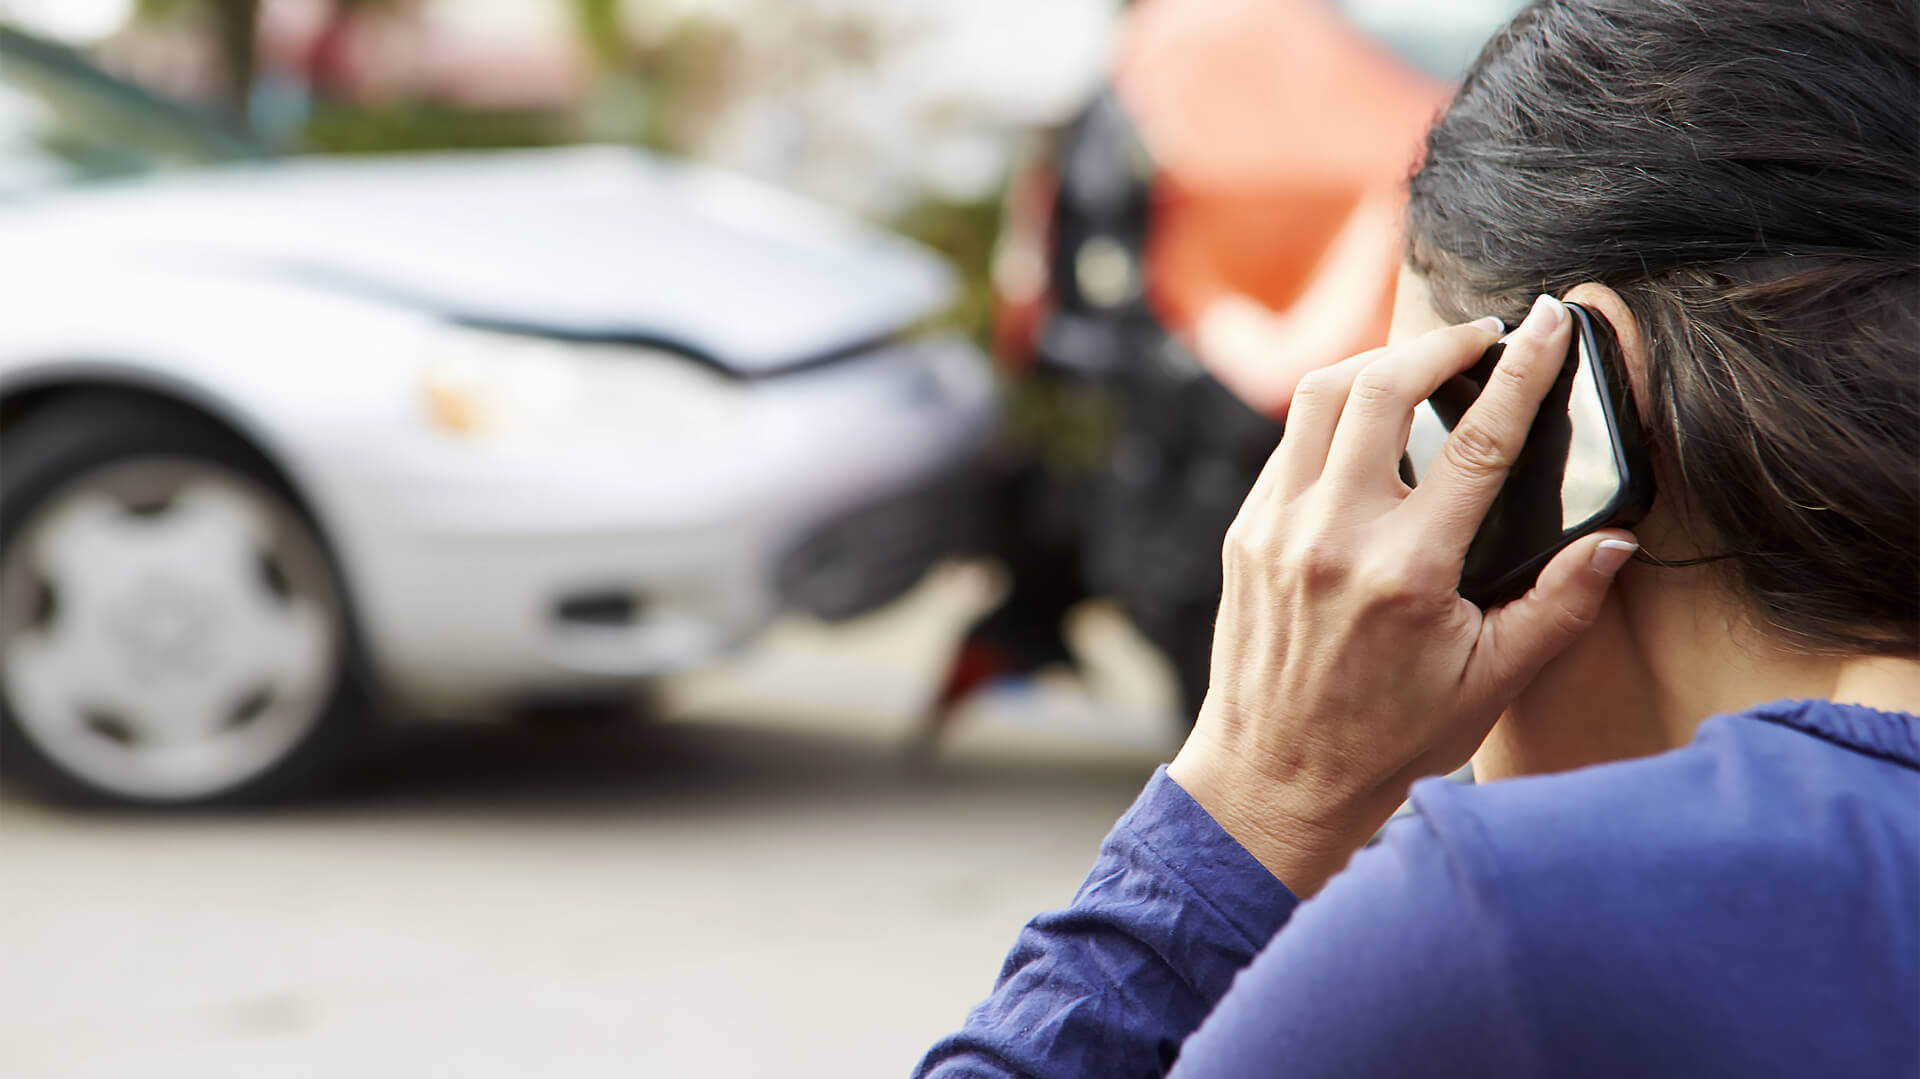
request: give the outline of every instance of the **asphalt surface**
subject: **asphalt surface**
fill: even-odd
[[[1174,739],[1164,675],[1110,617],[1089,616],[1075,637],[1096,660],[1093,697],[1060,682],[985,698],[930,761],[906,751],[946,643],[982,594],[975,579],[949,574],[885,615],[832,632],[793,626],[747,659],[670,686],[665,718],[642,725],[409,726],[386,737],[356,784],[320,802],[266,813],[153,816],[49,811],[10,795],[0,798],[0,1073],[13,1079],[279,1077],[899,1076],[980,997],[1023,920],[1070,897],[1105,830]]]

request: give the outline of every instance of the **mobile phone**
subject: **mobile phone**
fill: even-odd
[[[1578,304],[1567,303],[1573,329],[1566,359],[1556,384],[1541,405],[1521,451],[1467,551],[1459,586],[1460,595],[1486,609],[1524,595],[1552,556],[1581,537],[1606,527],[1631,527],[1643,519],[1654,499],[1653,477],[1638,412],[1616,336],[1604,317]],[[1408,446],[1405,474],[1416,485],[1436,460],[1447,437],[1483,389],[1505,347],[1504,342],[1491,347],[1471,369],[1450,380],[1416,409]]]

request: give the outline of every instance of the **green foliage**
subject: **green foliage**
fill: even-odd
[[[207,0],[139,0],[135,10],[138,18],[153,20],[164,20],[178,17],[184,12],[189,12],[204,6]]]
[[[1064,476],[1084,475],[1104,463],[1121,422],[1116,403],[1107,389],[1081,380],[1040,377],[1002,379],[1002,399],[1007,435],[1018,446]],[[984,348],[990,347],[994,316],[994,302],[990,275],[993,251],[1002,226],[1004,199],[997,196],[972,202],[927,201],[915,206],[890,224],[895,230],[945,255],[959,275],[961,291],[957,301],[936,323],[965,332]]]
[[[947,202],[931,200],[918,204],[890,224],[895,230],[943,254],[960,274],[961,294],[956,303],[942,319],[942,323],[965,332],[984,347],[990,340],[994,314],[990,272],[994,245],[1001,226],[1003,200],[997,197],[970,202]]]
[[[626,48],[620,17],[622,0],[570,0],[576,24],[590,54],[605,68],[618,65]]]
[[[302,135],[302,148],[319,152],[348,153],[384,153],[414,151],[508,148],[559,145],[576,139],[569,116],[545,110],[470,109],[426,101],[374,102],[318,101]]]
[[[636,44],[618,36],[618,26],[603,26],[591,33],[611,37],[593,39],[592,47],[601,60],[601,74],[587,104],[582,124],[585,136],[595,141],[625,142],[671,153],[686,153],[724,95],[736,62],[739,43],[733,30],[710,20],[696,17],[679,20],[660,40]],[[585,6],[600,0],[577,0]]]

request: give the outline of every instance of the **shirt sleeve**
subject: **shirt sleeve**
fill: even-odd
[[[1161,769],[1104,841],[1096,864],[1067,909],[1036,917],[1023,929],[988,998],[971,1012],[961,1030],[933,1046],[915,1074],[923,1079],[1018,1076],[1035,1078],[1164,1076],[1186,1038],[1216,1006],[1238,973],[1282,926],[1296,905],[1295,898]]]
[[[1439,830],[1428,815],[1416,814],[1390,824],[1381,843],[1363,851],[1313,899],[1300,907],[1288,925],[1245,970],[1181,1053],[1173,1079],[1256,1079],[1261,1076],[1318,1077],[1413,1075],[1470,1079],[1547,1074],[1515,988],[1496,879],[1478,853],[1472,818],[1456,814]]]

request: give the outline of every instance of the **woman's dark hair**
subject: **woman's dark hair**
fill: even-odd
[[[1488,313],[1517,319],[1535,296],[1594,280],[1616,290],[1638,321],[1648,349],[1648,437],[1666,475],[1677,478],[1694,513],[1687,524],[1767,622],[1818,649],[1900,654],[1920,649],[1920,19],[1911,0],[1538,0],[1489,43],[1429,138],[1424,162],[1410,182],[1409,263],[1428,278],[1439,313],[1455,321]]]

